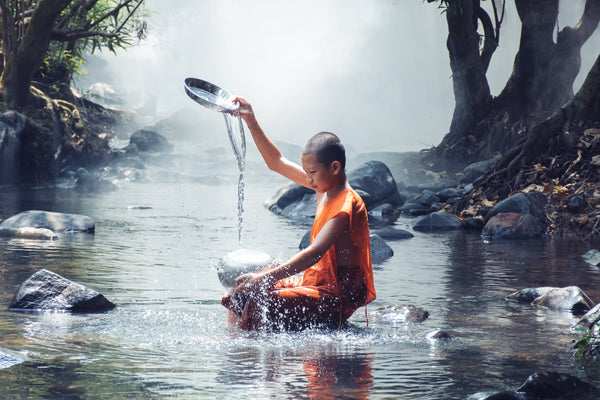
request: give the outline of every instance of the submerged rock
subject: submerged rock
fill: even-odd
[[[36,210],[29,210],[20,213],[7,219],[0,224],[0,229],[1,235],[17,237],[22,237],[50,239],[56,238],[56,232],[71,232],[94,233],[95,229],[95,225],[93,219],[87,216],[76,214],[72,214],[52,212]],[[53,236],[50,232],[54,233]]]
[[[130,144],[125,149],[127,153],[150,152],[170,152],[173,148],[173,147],[164,136],[156,132],[142,129],[133,133],[130,138]]]
[[[371,229],[371,233],[376,234],[380,237],[385,240],[401,240],[413,238],[415,236],[411,232],[401,229],[390,226],[386,227]]]
[[[563,288],[551,287],[529,288],[519,291],[507,296],[507,300],[522,302],[528,302],[535,306],[540,306],[555,310],[564,311],[570,311],[574,314],[582,314],[593,307],[594,304],[588,296],[578,286],[569,286]]]
[[[529,376],[524,384],[515,391],[511,392],[506,391],[494,392],[483,392],[477,393],[468,397],[469,400],[524,400],[529,399],[533,400],[556,399],[564,399],[595,400],[600,398],[600,389],[574,376],[559,372],[547,372],[543,373],[535,373]]]
[[[600,263],[600,251],[596,250],[597,249],[592,249],[585,253],[582,257],[586,263],[590,264],[591,265],[598,266]]]
[[[442,212],[434,212],[425,216],[424,216],[417,220],[413,227],[413,229],[426,232],[435,231],[460,230],[463,226],[462,221],[455,215]]]
[[[423,323],[430,315],[428,311],[424,309],[411,304],[407,305],[391,305],[379,307],[374,313],[374,318],[382,320],[387,320],[393,322],[404,322],[406,321],[416,323]]]
[[[103,295],[78,283],[73,282],[53,272],[44,269],[39,271],[22,283],[12,300],[9,309],[14,310],[60,310],[76,312],[101,312],[109,310],[115,307],[115,304],[106,299]]]
[[[23,362],[23,360],[12,355],[0,349],[0,370],[2,370]]]
[[[59,238],[52,230],[44,228],[27,227],[19,228],[4,228],[0,227],[0,237],[5,237],[22,239],[45,240],[53,240]]]
[[[482,231],[481,236],[486,239],[530,239],[543,237],[547,229],[546,225],[538,218],[529,214],[507,212],[497,214],[488,220]]]

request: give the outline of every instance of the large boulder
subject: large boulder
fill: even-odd
[[[590,298],[578,286],[569,286],[564,288],[552,287],[526,288],[507,296],[507,300],[521,302],[526,302],[535,306],[539,306],[560,311],[570,311],[574,314],[582,314],[591,309],[594,305]]]
[[[103,312],[114,308],[115,304],[111,302],[99,293],[78,283],[73,282],[53,272],[44,269],[39,271],[22,283],[10,304],[9,309],[14,310],[60,310],[76,312]]]
[[[484,239],[530,239],[543,237],[546,233],[547,227],[544,222],[534,215],[510,212],[496,214],[487,221],[481,234]]]
[[[83,215],[52,212],[36,210],[29,210],[20,213],[7,219],[0,224],[0,231],[4,232],[4,236],[19,236],[17,235],[10,235],[10,233],[27,232],[26,234],[43,236],[49,232],[41,231],[23,230],[23,228],[38,228],[48,230],[54,233],[60,232],[79,233],[94,233],[95,229],[95,224],[92,218]],[[55,237],[47,237],[51,239]]]
[[[525,193],[521,192],[513,195],[499,202],[486,214],[485,218],[486,222],[499,213],[516,213],[535,216],[542,221],[546,221],[546,216],[544,211],[547,201],[546,196],[542,193],[533,191],[533,192]]]
[[[266,268],[273,264],[273,260],[271,256],[263,252],[247,249],[239,249],[228,253],[221,259],[217,269],[218,277],[222,285],[228,289],[235,287],[235,281],[239,276],[244,274],[258,271]]]
[[[463,225],[462,221],[455,215],[442,212],[434,212],[418,219],[413,226],[414,230],[427,232],[434,231],[439,231],[458,230],[462,229]]]
[[[316,196],[314,191],[303,186],[293,183],[289,183],[278,190],[275,195],[265,201],[264,206],[275,214],[282,215],[293,219],[306,218],[314,218],[316,211]]]
[[[394,207],[400,207],[402,204],[402,199],[398,191],[397,184],[388,167],[383,162],[377,161],[368,161],[357,168],[350,171],[347,176],[350,185],[356,190],[364,191],[369,194],[369,198],[364,200],[366,206],[369,210],[381,204],[390,204]]]

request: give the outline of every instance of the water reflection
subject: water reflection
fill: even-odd
[[[341,398],[364,399],[368,398],[373,381],[373,377],[371,373],[371,355],[356,354],[351,356],[339,356],[331,355],[320,357],[313,357],[309,358],[303,362],[303,369],[307,379],[308,398],[315,399],[336,399]]]

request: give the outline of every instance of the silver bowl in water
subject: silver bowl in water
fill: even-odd
[[[186,78],[184,82],[185,90],[189,97],[198,103],[209,109],[221,112],[228,112],[236,110],[239,106],[239,103],[234,103],[233,100],[235,97],[227,91],[213,84],[203,80],[194,78]]]

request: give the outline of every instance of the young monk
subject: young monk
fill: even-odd
[[[338,137],[330,132],[322,132],[311,138],[303,149],[300,166],[284,158],[279,149],[264,132],[258,123],[250,103],[243,98],[236,98],[240,105],[237,111],[249,128],[255,143],[268,167],[291,180],[316,192],[317,207],[315,219],[311,233],[311,244],[284,263],[257,273],[246,274],[237,278],[233,294],[224,296],[222,304],[230,310],[228,321],[235,322],[243,329],[298,330],[313,326],[339,327],[359,308],[376,299],[370,253],[370,244],[367,211],[363,201],[347,182],[345,171],[345,150]],[[302,278],[293,277],[303,271]]]

